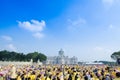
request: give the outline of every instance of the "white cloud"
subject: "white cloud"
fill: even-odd
[[[72,31],[76,30],[82,26],[82,25],[86,24],[86,20],[81,18],[75,20],[69,19],[68,20],[68,28],[67,26],[68,30]]]
[[[105,50],[101,47],[97,46],[98,47],[93,48],[93,50],[97,51],[101,51]]]
[[[109,26],[110,29],[114,28],[114,27],[111,23]]]
[[[1,36],[4,40],[8,41],[12,41],[12,37],[4,35],[2,36]]]
[[[108,32],[109,31],[110,31],[113,30],[111,31],[115,30],[115,26],[112,24],[111,24],[107,25]]]
[[[7,47],[9,50],[13,51],[17,51],[16,47],[12,44],[8,44]]]
[[[86,20],[81,18],[80,19],[74,20],[68,19],[68,21],[71,25],[72,26],[78,26],[82,24],[85,24],[86,22]]]
[[[102,0],[102,2],[105,7],[105,8],[109,9],[111,7],[116,3],[119,3],[120,1],[120,0]]]
[[[41,33],[37,32],[38,33],[33,34],[34,37],[40,39],[45,36]]]
[[[45,26],[45,21],[42,20],[41,22],[36,20],[31,20],[31,22],[27,21],[22,22],[18,21],[19,28],[20,27],[21,27],[27,30],[34,32],[38,32],[41,31],[39,32],[43,31],[43,29]]]
[[[113,24],[115,25],[111,24],[109,25],[108,26],[108,30],[115,32],[113,33],[120,32],[120,28],[119,25]]]
[[[22,22],[18,21],[18,23],[19,27],[20,27],[27,30],[32,32],[32,34],[34,37],[39,39],[43,37],[44,35],[42,32],[45,26],[46,26],[45,21],[41,20],[43,21],[34,20],[30,20],[32,21],[26,21]]]
[[[110,49],[103,47],[97,46],[93,48],[93,51],[100,52],[112,53],[111,49]]]
[[[113,4],[115,0],[102,0],[103,4],[108,5],[113,5]]]

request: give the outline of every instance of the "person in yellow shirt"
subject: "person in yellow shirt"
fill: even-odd
[[[45,80],[52,80],[51,77],[50,73],[49,75],[48,73],[45,78]]]
[[[11,80],[16,80],[17,77],[16,68],[14,65],[12,65],[11,74],[10,76]]]
[[[36,76],[34,70],[30,76],[30,80],[36,80]]]
[[[45,80],[52,80],[48,77],[46,77]]]
[[[17,80],[22,80],[20,76],[19,77],[18,75]]]
[[[18,73],[17,80],[22,80],[21,75],[22,74]]]
[[[78,74],[75,75],[75,80],[80,80],[80,75]]]
[[[40,79],[43,80],[45,80],[45,78],[44,74],[42,74]]]
[[[113,80],[120,80],[120,72],[117,72],[116,74],[116,78]]]
[[[41,80],[41,74],[38,74],[36,78],[36,80]]]

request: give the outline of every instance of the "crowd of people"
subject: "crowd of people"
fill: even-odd
[[[99,66],[100,65],[95,66],[95,65],[90,66],[90,65],[85,66],[75,65],[8,65],[6,66],[0,66],[0,80],[120,80],[120,68],[119,66],[115,66],[111,67],[105,65]]]

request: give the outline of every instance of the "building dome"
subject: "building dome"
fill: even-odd
[[[59,55],[60,56],[64,56],[64,51],[61,49],[60,48]]]

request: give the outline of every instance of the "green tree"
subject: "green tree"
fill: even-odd
[[[120,59],[120,51],[116,52],[114,52],[111,56],[112,59],[117,60],[119,57]]]
[[[37,62],[38,58],[40,61],[45,61],[47,58],[44,54],[36,52],[32,52],[34,53],[28,53],[26,56],[28,60],[33,59],[33,62]]]
[[[34,52],[26,54],[22,53],[18,53],[13,51],[12,52],[6,50],[0,51],[0,61],[30,61],[32,58],[34,62],[37,62],[38,58],[40,61],[45,61],[47,59],[46,55],[42,54],[43,53]]]

